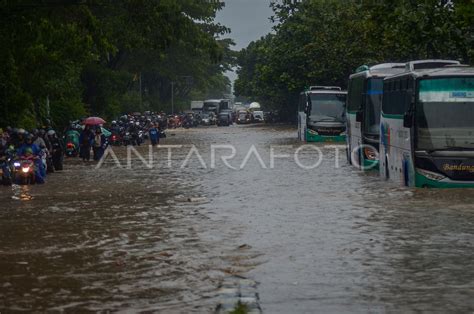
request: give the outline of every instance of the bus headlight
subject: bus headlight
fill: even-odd
[[[441,174],[425,170],[418,168],[416,170],[419,174],[424,176],[431,180],[439,181],[447,177]]]
[[[368,147],[364,147],[364,153],[365,157],[369,160],[377,160],[377,152],[372,148]]]
[[[319,133],[311,129],[307,129],[309,134],[314,135],[319,135]]]

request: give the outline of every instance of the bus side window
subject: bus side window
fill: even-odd
[[[306,94],[304,98],[305,98],[305,113],[309,116],[311,114],[312,106],[311,98],[310,94]]]
[[[346,102],[348,103],[347,110],[350,111],[356,111],[360,110],[361,105],[362,101],[362,96],[364,85],[364,81],[366,80],[362,77],[355,77],[357,78],[353,78],[350,82],[349,89],[348,101]]]

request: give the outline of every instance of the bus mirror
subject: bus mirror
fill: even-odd
[[[362,122],[363,117],[362,112],[363,111],[357,111],[356,116],[356,122]]]
[[[406,128],[411,128],[413,125],[413,116],[411,112],[406,112],[404,115],[403,122],[403,126]]]

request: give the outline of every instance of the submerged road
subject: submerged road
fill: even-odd
[[[126,147],[114,148],[114,153],[123,168],[118,168],[111,154],[98,170],[94,164],[68,159],[64,172],[51,175],[44,186],[0,187],[0,312],[61,310],[77,312],[86,311],[153,311],[169,313],[206,313],[232,308],[238,300],[249,302],[252,312],[277,313],[324,313],[410,311],[473,312],[474,305],[474,192],[470,190],[438,190],[406,189],[386,183],[373,174],[363,174],[346,165],[344,149],[339,146],[316,144],[317,149],[303,146],[295,138],[296,130],[281,126],[234,126],[226,128],[204,128],[170,131],[162,144],[182,147],[153,149],[150,163],[148,145],[137,148],[144,160],[133,154],[128,170]],[[317,163],[319,152],[322,158],[319,167],[303,169]]]

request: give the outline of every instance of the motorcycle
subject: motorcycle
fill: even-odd
[[[66,145],[65,153],[67,157],[77,157],[78,153],[78,148],[74,143],[70,142],[69,141]]]
[[[124,136],[123,137],[123,145],[127,146],[132,145],[132,138],[130,132],[126,132]]]
[[[79,133],[76,131],[72,130],[67,132],[65,139],[65,153],[67,157],[77,157],[79,154]]]
[[[140,130],[138,133],[138,135],[136,141],[138,146],[139,146],[145,142],[145,134],[143,130]]]
[[[35,166],[34,161],[35,157],[27,157],[23,156],[20,160],[15,162],[16,174],[16,179],[19,184],[23,185],[34,184],[36,183]]]
[[[63,152],[62,148],[54,148],[53,146],[53,151],[51,155],[51,157],[52,167],[53,167],[55,171],[62,171],[63,169]]]
[[[13,176],[14,168],[12,162],[11,157],[5,156],[0,159],[0,183],[4,185],[12,185],[13,181]]]
[[[112,134],[112,136],[110,138],[110,144],[114,146],[120,146],[122,143],[120,135],[116,134]]]

